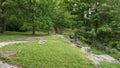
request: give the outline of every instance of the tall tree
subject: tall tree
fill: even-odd
[[[0,20],[1,28],[1,33],[5,32],[6,28],[6,24],[5,17],[6,7],[5,9],[4,4],[6,0],[1,0],[0,4],[1,14],[1,22]]]

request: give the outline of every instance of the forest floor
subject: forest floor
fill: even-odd
[[[0,68],[22,68],[20,67],[27,68],[33,67],[36,68],[42,68],[40,67],[51,68],[49,67],[56,68],[56,67],[58,68],[62,67],[63,68],[95,68],[95,67],[92,62],[90,56],[88,56],[88,52],[86,55],[86,49],[84,46],[83,49],[80,49],[76,47],[75,48],[69,45],[73,45],[70,42],[66,41],[64,37],[62,36],[57,36],[53,35],[55,36],[29,36],[25,37],[22,39],[16,40],[18,41],[10,41],[11,39],[6,39],[6,42],[0,42],[0,48],[0,52],[4,54],[0,56],[0,59],[3,61],[0,61]],[[116,63],[108,62],[105,61],[101,61],[100,63],[100,67],[103,68],[119,68],[120,66],[120,64]],[[41,45],[40,41],[41,43],[40,39],[42,40],[46,40],[45,45],[43,42]],[[5,55],[9,53],[10,56],[12,55],[12,59],[11,57]],[[13,45],[11,46],[4,46],[6,45]],[[14,40],[14,38],[12,38],[12,40]],[[5,37],[3,36],[2,36],[0,37]],[[19,37],[17,38],[22,38],[20,37]],[[94,56],[93,58],[95,58]],[[23,41],[20,41],[21,40]],[[5,63],[6,62],[8,63]],[[8,64],[9,63],[11,64]],[[12,64],[14,65],[11,65]]]

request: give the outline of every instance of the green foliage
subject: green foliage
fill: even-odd
[[[22,26],[20,28],[21,31],[31,31],[32,29],[32,24],[24,22]]]
[[[67,24],[64,24],[68,21],[67,16],[68,15],[66,10],[65,10],[63,1],[59,0],[61,1],[57,1],[49,0],[50,1],[44,0],[19,0],[21,1],[14,0],[16,1],[10,0],[5,0],[0,3],[1,6],[0,7],[1,12],[0,13],[1,14],[0,17],[3,20],[8,24],[7,26],[7,30],[24,31],[32,30],[34,32],[37,30],[44,29],[41,31],[49,31],[55,27],[57,26],[58,28],[60,25],[61,29],[60,27],[61,30],[63,25],[65,26]],[[25,25],[28,25],[29,23],[29,27]],[[2,25],[5,23],[3,21],[3,24]],[[3,27],[6,27],[4,26],[6,25],[2,26]],[[60,24],[59,25],[59,26],[56,25]],[[17,21],[17,25],[16,23]],[[46,20],[43,20],[44,19]]]
[[[72,36],[73,38],[74,34],[74,33],[72,29],[64,29],[63,35],[64,34],[66,36]]]
[[[92,0],[88,1],[84,0],[71,0],[67,1],[65,0],[66,5],[68,6],[67,8],[68,10],[71,14],[71,27],[75,34],[77,34],[76,36],[80,38],[80,40],[84,41],[85,42],[90,44],[98,42],[100,42],[104,44],[108,47],[110,47],[114,48],[119,49],[119,44],[120,40],[118,39],[119,37],[120,31],[119,27],[120,27],[119,23],[120,19],[119,7],[120,5],[117,3],[120,3],[120,1],[116,0],[112,1],[106,0]]]
[[[51,18],[49,17],[42,17],[41,16],[40,21],[37,22],[40,22],[39,26],[41,31],[45,31],[46,32],[47,31],[48,32],[53,29],[53,23]]]
[[[98,34],[103,33],[111,33],[112,31],[112,30],[108,25],[104,25],[106,26],[103,26],[99,28],[98,29],[98,33],[97,31]]]

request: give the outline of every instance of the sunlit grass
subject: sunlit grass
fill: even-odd
[[[105,62],[101,62],[101,67],[104,68],[120,68],[120,64],[116,63]]]
[[[1,59],[7,62],[18,65],[22,66],[24,68],[94,68],[94,66],[90,60],[86,57],[86,55],[81,52],[80,51],[80,50],[70,45],[72,44],[64,41],[65,40],[63,36],[50,36],[45,38],[47,41],[47,43],[43,44],[38,44],[38,40],[36,40],[32,42],[27,43],[15,44],[11,46],[6,46],[1,49],[0,50],[12,50],[17,51],[17,55],[13,58],[12,59],[8,59],[1,57]]]

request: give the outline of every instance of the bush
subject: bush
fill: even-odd
[[[74,34],[74,33],[72,29],[64,29],[63,34],[66,36],[72,36],[73,38]]]

